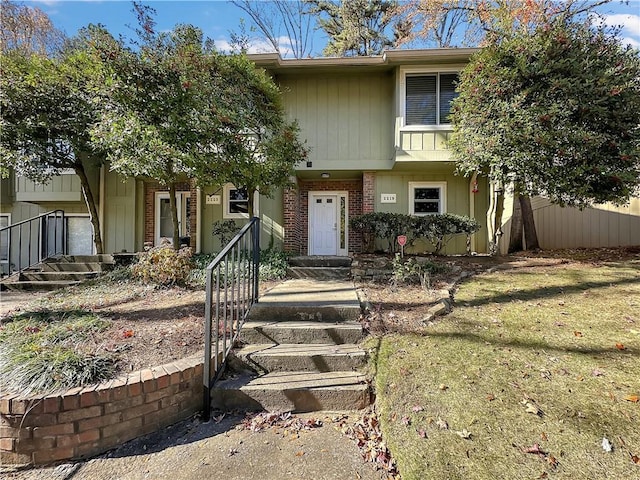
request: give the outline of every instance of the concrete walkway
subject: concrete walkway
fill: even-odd
[[[75,480],[148,479],[199,480],[205,478],[223,478],[227,480],[280,480],[284,479],[315,480],[383,480],[387,475],[381,470],[376,470],[373,464],[365,463],[355,442],[341,432],[341,425],[355,423],[358,419],[358,412],[332,412],[321,411],[297,415],[301,419],[316,419],[323,423],[321,427],[296,431],[279,426],[272,426],[256,431],[242,427],[244,415],[229,413],[217,423],[215,419],[205,424],[196,418],[182,422],[149,435],[129,442],[106,454],[84,461],[16,472],[0,467],[0,477],[17,480]],[[344,316],[356,319],[360,312],[360,305],[353,285],[349,282],[297,279],[284,282],[271,290],[261,298],[259,305],[271,313],[279,311],[286,316],[293,306],[299,306],[294,320],[301,320],[300,311],[307,321],[324,323],[335,317],[336,321],[344,322]],[[292,327],[305,330],[303,322],[290,321]],[[352,348],[341,344],[337,349]],[[20,306],[18,301],[11,306]]]

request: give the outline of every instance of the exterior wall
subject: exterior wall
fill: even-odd
[[[131,178],[126,179],[112,172],[105,173],[104,185],[105,201],[103,207],[104,214],[102,228],[104,249],[105,253],[124,252],[134,252],[138,249],[136,245],[136,222],[137,218],[136,201],[136,180]]]
[[[293,201],[291,207],[286,210],[285,225],[290,223],[297,225],[292,231],[296,233],[285,232],[285,248],[292,254],[307,255],[309,246],[308,229],[309,191],[348,191],[348,218],[362,214],[363,210],[363,182],[359,179],[352,180],[298,180],[297,196],[298,202]],[[362,239],[359,233],[348,231],[348,253],[360,252],[362,247]],[[297,210],[295,207],[297,202]]]
[[[473,216],[481,225],[481,229],[474,237],[475,251],[483,253],[487,252],[487,238],[486,217],[487,199],[486,182],[479,180],[479,191],[476,195],[470,192],[469,178],[453,175],[453,166],[444,164],[437,168],[424,169],[419,172],[415,171],[405,172],[378,172],[376,176],[375,191],[375,211],[396,213],[409,214],[409,182],[446,182],[446,213]],[[451,241],[443,251],[444,254],[460,254],[466,252],[466,245],[464,236],[459,236]],[[410,252],[416,253],[432,250],[431,246],[427,243],[418,241]],[[396,194],[396,203],[381,203],[381,194]],[[474,195],[474,211],[471,213],[471,195]],[[378,248],[387,248],[382,243]]]
[[[393,139],[393,102],[394,80],[389,72],[370,72],[347,75],[318,74],[311,76],[281,76],[277,78],[283,92],[284,104],[289,116],[298,120],[301,130],[301,136],[310,148],[309,161],[313,162],[312,170],[362,170],[364,165],[369,169],[390,168],[394,150]],[[300,169],[307,170],[303,164]]]
[[[271,199],[260,195],[258,202],[258,209],[261,225],[261,236],[260,241],[261,249],[265,249],[272,245],[275,249],[282,249],[284,236],[283,209],[283,190],[277,190]],[[202,252],[207,253],[219,252],[224,247],[217,238],[212,235],[213,222],[223,220],[224,197],[222,189],[204,188],[201,194],[203,199],[201,211],[201,244]],[[203,201],[207,194],[213,194],[220,195],[222,202],[218,205],[208,205]],[[239,229],[246,223],[246,219],[234,219]]]
[[[155,216],[156,212],[155,197],[156,192],[165,192],[169,190],[155,182],[145,182],[144,205],[144,243],[152,245],[155,243]],[[195,249],[196,243],[196,235],[198,235],[196,221],[197,223],[196,214],[198,206],[197,198],[198,196],[195,181],[187,182],[176,184],[176,191],[189,191],[191,200],[190,205],[190,247]]]
[[[398,131],[397,138],[398,146],[398,150],[395,158],[397,162],[413,162],[436,161],[451,161],[451,156],[447,144],[451,132],[449,130],[433,131]]]
[[[39,465],[73,459],[81,459],[102,453],[132,439],[153,432],[191,416],[202,408],[203,355],[198,355],[153,368],[135,372],[101,384],[75,388],[67,391],[41,396],[25,397],[10,393],[0,394],[0,464],[26,464]]]
[[[574,208],[565,208],[554,205],[544,198],[536,197],[531,200],[538,238],[542,249],[585,248],[631,246],[640,245],[640,197],[633,198],[627,206],[617,206],[610,204],[603,204],[581,210]],[[513,200],[512,195],[507,195],[505,199],[505,211],[503,225],[503,236],[500,249],[502,253],[506,253],[509,241]]]

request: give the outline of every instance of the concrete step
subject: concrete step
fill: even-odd
[[[350,278],[351,270],[349,267],[287,267],[287,277],[300,279],[307,278],[322,280],[346,280]]]
[[[3,282],[3,286],[9,290],[22,291],[26,290],[31,291],[47,291],[54,290],[71,286],[81,283],[80,281],[72,281],[68,280],[66,281],[60,280],[62,281],[17,281]]]
[[[271,321],[247,321],[244,325],[240,334],[240,342],[251,344],[275,343],[280,344],[331,344],[357,344],[363,339],[363,331],[360,323],[351,321],[336,323],[329,323],[310,321],[291,321],[287,322]]]
[[[62,255],[50,258],[44,262],[56,262],[79,263],[104,263],[113,264],[114,260],[113,255],[109,254],[99,254],[95,255]]]
[[[292,279],[284,282],[272,289],[253,306],[249,315],[249,320],[256,321],[314,321],[332,323],[348,321],[357,321],[361,314],[360,303],[351,282],[334,280],[328,281],[322,281],[310,279]]]
[[[360,410],[371,404],[371,392],[365,376],[359,373],[350,371],[341,371],[321,373],[313,372],[293,371],[295,372],[272,372],[256,378],[248,376],[240,376],[219,381],[211,392],[213,408],[224,410],[239,409],[249,411],[259,410],[305,412],[328,410]]]
[[[295,267],[350,267],[352,259],[350,257],[336,256],[298,256],[289,258],[288,262],[290,266]]]
[[[51,272],[101,272],[110,270],[113,265],[109,264],[93,262],[43,262],[41,266],[42,271]]]
[[[308,371],[313,372],[352,371],[366,366],[367,354],[356,344],[344,344],[340,345],[332,344],[250,344],[234,351],[230,360],[230,368],[235,371],[271,372],[280,371]]]
[[[82,281],[94,278],[100,273],[96,271],[77,272],[71,271],[33,271],[27,270],[21,273],[20,278],[21,281],[45,282],[56,281]]]

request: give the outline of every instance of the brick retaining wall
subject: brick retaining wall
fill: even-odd
[[[53,394],[27,397],[8,393],[0,395],[0,464],[26,464],[39,465],[72,459],[78,459],[97,455],[135,438],[155,431],[189,417],[202,408],[202,395],[203,355],[199,354],[161,366],[132,373],[102,384],[76,388]]]

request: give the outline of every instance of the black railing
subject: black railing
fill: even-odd
[[[203,420],[208,421],[210,417],[211,401],[211,389],[223,372],[227,358],[237,339],[252,305],[258,301],[260,243],[259,238],[259,219],[254,217],[224,248],[209,265],[206,270],[205,341],[203,384]]]
[[[18,273],[51,257],[66,254],[66,226],[64,210],[54,210],[0,229],[0,238],[7,249],[6,254],[8,265],[8,273]]]

